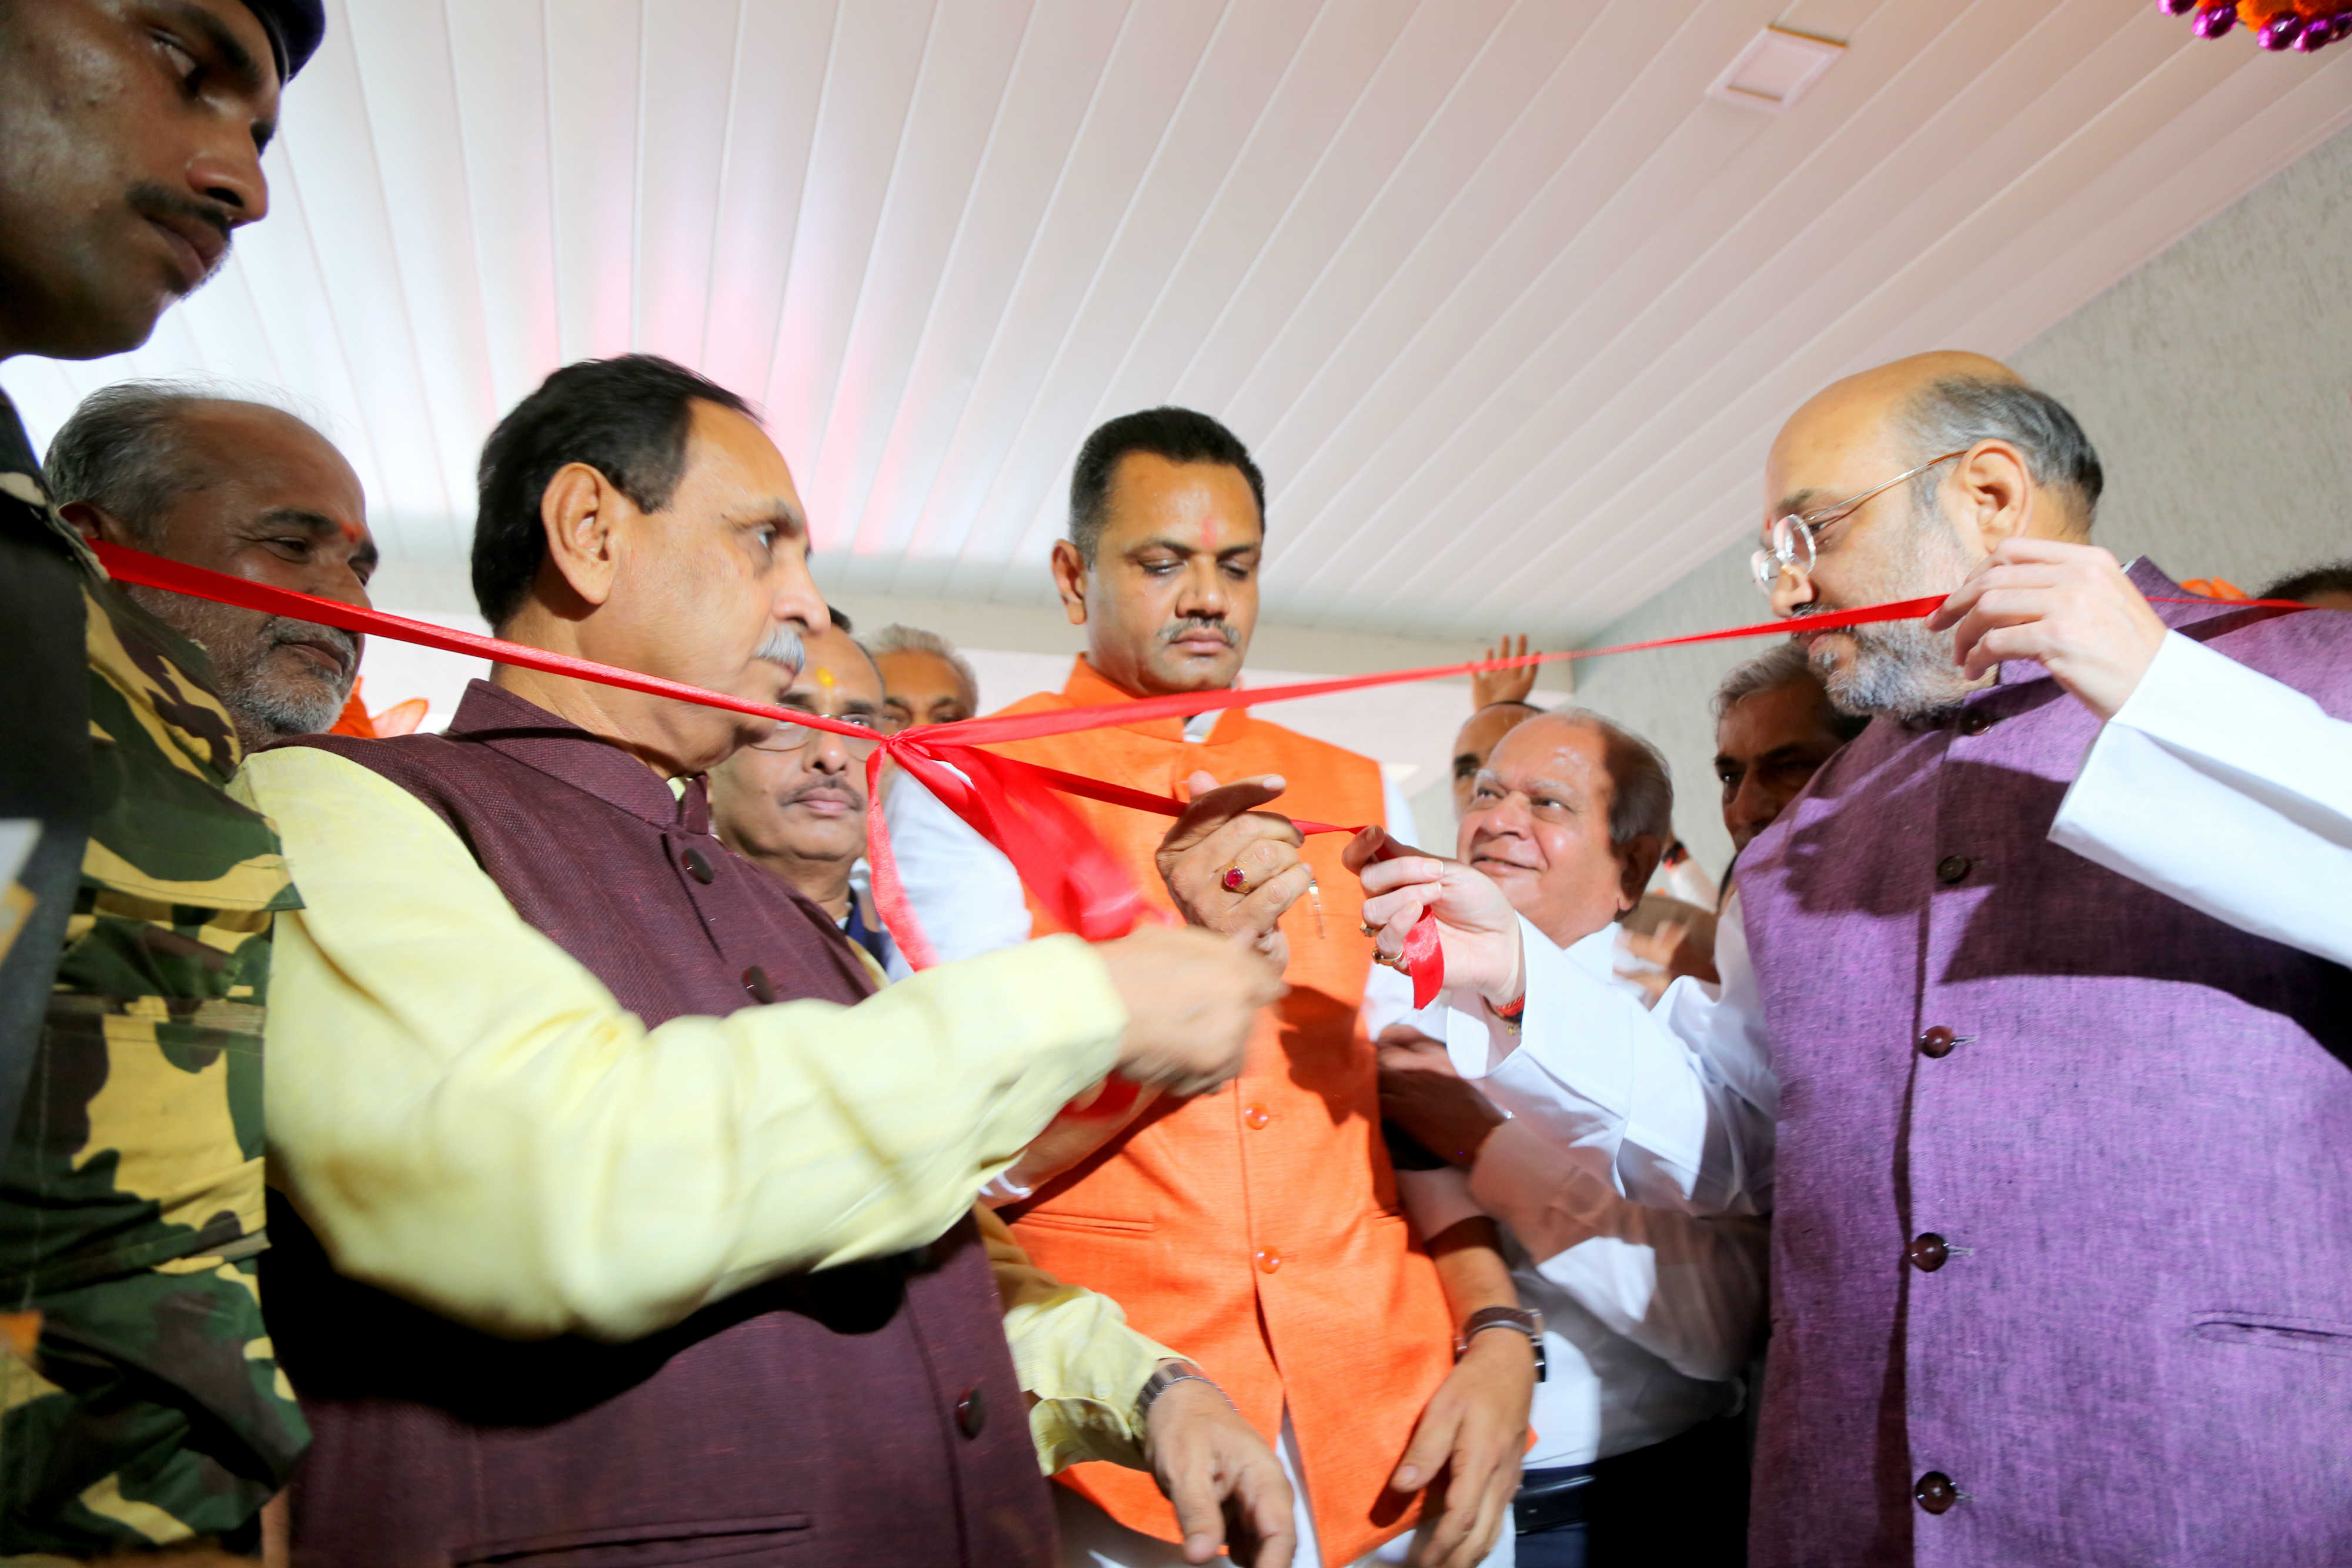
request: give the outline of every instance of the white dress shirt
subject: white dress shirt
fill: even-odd
[[[1584,1143],[1581,1099],[1508,1032],[1450,1027],[1456,1015],[1438,1006],[1403,1020],[1431,1035],[1444,1034],[1454,1069],[1513,1117],[1492,1133],[1471,1170],[1399,1172],[1400,1188],[1424,1231],[1433,1235],[1471,1213],[1486,1213],[1507,1226],[1506,1248],[1521,1301],[1544,1314],[1547,1376],[1535,1392],[1529,1469],[1582,1464],[1666,1440],[1740,1404],[1738,1375],[1754,1347],[1764,1314],[1769,1238],[1765,1220],[1755,1218],[1703,1218],[1633,1203],[1621,1195]],[[1646,1012],[1639,988],[1614,974],[1620,928],[1612,923],[1563,950],[1525,924],[1522,935],[1638,1012]]]
[[[2133,695],[2098,732],[2053,822],[2051,841],[2242,930],[2341,963],[2352,958],[2352,725],[2331,717],[2306,695],[2178,633],[2168,633]],[[1681,978],[1646,1018],[1630,1017],[1618,997],[1523,925],[1528,978],[1519,1072],[1554,1077],[1558,1101],[1549,1113],[1585,1160],[1635,1200],[1706,1215],[1769,1212],[1777,1088],[1741,919],[1728,908],[1717,932],[1718,988]],[[1508,1034],[1480,1007],[1448,1016],[1448,1044],[1455,1061],[1502,1049]]]

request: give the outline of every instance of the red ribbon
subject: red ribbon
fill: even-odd
[[[1123,935],[1150,912],[1130,875],[1061,797],[1072,795],[1173,817],[1184,811],[1185,802],[976,749],[981,746],[1367,688],[1620,653],[1787,632],[1790,622],[1777,621],[1608,647],[1537,653],[1261,688],[1181,694],[1034,714],[976,718],[942,726],[918,726],[887,737],[867,762],[869,851],[877,910],[912,967],[926,968],[937,959],[905,894],[881,813],[878,768],[886,753],[1012,861],[1024,883],[1062,926],[1095,942]],[[103,567],[121,580],[492,661],[866,739],[873,732],[821,716],[739,698],[658,677],[258,583],[100,541],[91,545]],[[1402,956],[1413,980],[1416,1006],[1427,1006],[1444,987],[1444,965],[1434,916],[1425,910],[1410,931]],[[1803,618],[1808,632],[1925,616],[1943,602],[1938,595]],[[1298,821],[1302,832],[1361,831],[1331,824]],[[2304,609],[2298,602],[2260,601],[2235,606]],[[1375,858],[1398,852],[1392,840]],[[1094,1111],[1105,1114],[1107,1092]]]
[[[1185,802],[976,749],[986,745],[1365,688],[1788,631],[1786,622],[1777,622],[1606,648],[1545,653],[1269,687],[1176,695],[1026,715],[976,718],[941,726],[917,726],[886,737],[867,762],[869,852],[877,911],[912,968],[925,968],[937,959],[905,893],[880,810],[879,765],[886,753],[1012,861],[1022,880],[1058,925],[1093,942],[1124,935],[1150,911],[1129,874],[1061,797],[1074,795],[1172,817],[1182,814]],[[862,738],[873,732],[818,715],[753,702],[659,677],[248,580],[99,540],[91,546],[109,573],[124,581],[508,664]],[[1444,988],[1444,962],[1434,916],[1425,910],[1409,932],[1402,958],[1413,981],[1416,1006],[1428,1006]],[[1937,596],[1807,618],[1808,631],[1926,615],[1942,601]],[[1360,828],[1299,821],[1301,832],[1361,831]],[[1375,852],[1382,860],[1398,852],[1393,841]]]

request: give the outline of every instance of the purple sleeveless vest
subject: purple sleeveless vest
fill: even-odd
[[[295,1562],[302,1568],[617,1568],[1050,1564],[1058,1557],[1052,1507],[1033,1448],[984,1250],[968,1217],[929,1247],[894,1260],[780,1279],[720,1302],[665,1332],[631,1343],[500,1342],[334,1274],[317,1241],[282,1203],[273,1205],[266,1294],[274,1342],[317,1436],[294,1488]],[[751,1003],[750,990],[853,1003],[869,990],[865,971],[830,920],[769,874],[734,857],[711,835],[699,781],[680,800],[641,762],[509,694],[475,682],[446,737],[307,739],[400,783],[447,821],[526,920],[580,960],[650,1027],[681,1015],[723,1015]]]
[[[2037,664],[2014,663],[1944,721],[1907,725],[1883,716],[1823,769],[1743,861],[1739,881],[1780,1089],[1769,1354],[1756,1477],[1752,1556],[1758,1564],[2168,1564],[2274,1568],[2352,1563],[2352,978],[2341,967],[2235,930],[2050,843],[2046,835],[2098,722]],[[2352,717],[2352,616],[2159,604],[2168,624]],[[2182,591],[2143,561],[2132,579],[2152,599]]]

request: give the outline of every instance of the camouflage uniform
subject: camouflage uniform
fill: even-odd
[[[283,1484],[308,1436],[262,1323],[255,1270],[264,1237],[261,1040],[273,912],[298,906],[272,829],[223,790],[240,757],[233,726],[212,693],[203,653],[129,601],[26,488],[38,482],[26,456],[0,484],[8,535],[21,545],[34,515],[80,564],[89,790],[80,869],[10,1145],[0,1160],[0,1309],[40,1312],[38,1352],[29,1364],[0,1350],[0,1552],[79,1556],[206,1535],[248,1544],[261,1504]],[[0,401],[0,470],[16,421]]]

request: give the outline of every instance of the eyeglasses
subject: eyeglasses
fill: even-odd
[[[1759,590],[1770,595],[1784,573],[1811,574],[1818,558],[1820,536],[1830,527],[1878,496],[1948,461],[1965,455],[1969,449],[1965,448],[1934,458],[1875,487],[1829,507],[1808,513],[1785,515],[1772,523],[1769,548],[1759,548],[1751,554],[1751,570]]]
[[[753,749],[776,753],[791,753],[803,748],[814,737],[837,733],[819,730],[806,725],[779,721],[766,737],[751,744]],[[838,715],[838,722],[867,731],[868,737],[840,737],[847,753],[861,759],[873,754],[886,732],[886,720],[879,715],[865,714]]]

